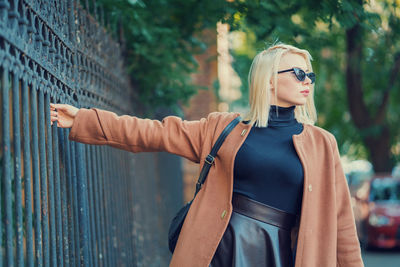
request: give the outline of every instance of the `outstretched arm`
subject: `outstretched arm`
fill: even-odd
[[[133,152],[140,152],[163,151],[179,155],[199,163],[203,140],[206,134],[207,122],[206,118],[196,121],[187,121],[175,116],[168,116],[161,121],[157,120],[143,119],[133,116],[124,115],[120,116],[112,112],[94,108],[90,109],[81,108],[76,113],[73,119],[69,136],[70,140],[76,141],[88,144],[108,145]],[[65,106],[57,106],[57,122],[62,121],[64,125],[68,125],[66,116],[62,117],[60,110],[68,114],[72,112],[64,111],[72,108]]]

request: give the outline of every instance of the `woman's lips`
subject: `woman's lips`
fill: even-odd
[[[299,93],[301,93],[306,96],[309,94],[309,90],[304,90]]]

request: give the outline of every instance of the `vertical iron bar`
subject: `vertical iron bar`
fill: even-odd
[[[3,234],[3,228],[2,224],[3,218],[3,212],[2,208],[3,200],[2,194],[0,196],[0,241],[2,245],[2,249],[0,249],[0,267],[3,267],[3,246],[4,248],[3,241],[4,241]],[[3,160],[1,168],[2,168],[1,172],[0,181],[0,187],[1,191],[0,192],[3,193],[4,192],[2,189],[3,180],[5,176],[4,168],[5,164],[4,160]],[[1,103],[3,107],[3,98],[5,89],[4,88],[4,82],[3,80],[4,76],[2,75],[0,83],[1,97]],[[2,137],[3,139],[4,138],[3,131],[4,131],[4,127],[3,123],[4,119],[4,115],[1,116],[1,121]],[[0,142],[2,151],[4,151],[4,142],[2,138]],[[3,75],[3,73],[4,69],[0,69],[1,70]],[[5,114],[4,113],[2,109],[2,114]],[[1,14],[0,16],[0,21],[1,19]]]
[[[129,262],[133,262],[131,258],[130,237],[131,239],[129,223],[130,225],[130,212],[129,205],[130,207],[133,203],[129,201],[129,197],[128,174],[127,176],[128,170],[126,163],[130,157],[130,155],[124,152],[121,156],[124,156],[122,161],[121,159],[122,164],[123,174],[122,173],[123,179],[123,183],[124,197],[123,201],[125,204],[124,213],[125,211],[125,228],[124,233],[126,233],[125,236],[125,246],[126,256],[125,260],[128,265]]]
[[[101,188],[100,184],[103,176],[101,167],[102,165],[100,147],[95,145],[95,164],[96,168],[95,169],[96,173],[94,183],[95,190],[96,214],[96,223],[98,231],[98,255],[100,262],[100,266],[105,266],[104,258],[105,254],[104,230],[103,215],[102,211],[101,192]]]
[[[37,266],[41,267],[43,265],[43,261],[42,254],[43,254],[42,247],[41,216],[40,195],[40,186],[39,165],[39,161],[38,154],[39,156],[38,133],[38,125],[37,102],[37,94],[36,85],[32,85],[31,90],[31,124],[32,146],[32,158],[33,190],[34,212],[35,243],[35,257]]]
[[[74,13],[75,7],[75,3],[74,5],[75,0],[69,0],[71,1],[66,1],[67,5],[68,15],[68,23],[69,39],[74,45],[75,43],[75,17]]]
[[[129,254],[128,247],[128,243],[127,241],[129,237],[129,233],[127,227],[128,220],[127,207],[128,203],[126,197],[126,181],[125,176],[126,170],[124,167],[124,163],[126,160],[124,157],[125,153],[120,150],[117,156],[117,168],[116,168],[119,173],[120,178],[119,187],[119,191],[121,192],[119,196],[119,200],[121,207],[121,223],[122,223],[121,227],[118,227],[119,231],[118,235],[121,241],[121,249],[120,256],[124,265],[127,264]]]
[[[128,225],[129,225],[129,207],[132,203],[131,204],[128,200],[128,194],[127,177],[126,175],[128,170],[127,169],[125,165],[125,163],[128,159],[129,155],[127,153],[123,152],[124,153],[120,153],[121,161],[120,159],[121,165],[120,170],[122,170],[121,173],[122,180],[121,183],[121,190],[123,193],[121,200],[124,206],[124,228],[123,232],[120,233],[122,238],[123,236],[124,238],[124,247],[123,245],[125,258],[124,259],[125,263],[128,264],[130,257],[130,252],[129,243],[130,233]]]
[[[104,227],[105,233],[104,231],[105,243],[105,262],[109,267],[111,264],[110,260],[111,254],[110,245],[111,241],[110,239],[109,230],[107,207],[107,203],[108,201],[105,188],[106,188],[106,181],[108,176],[107,159],[106,160],[107,147],[102,147],[102,156],[103,166],[102,164],[103,171],[103,175],[101,183],[101,188],[102,198],[101,198],[103,209],[104,223]]]
[[[93,202],[94,218],[93,218],[95,229],[94,228],[95,233],[94,236],[95,246],[94,250],[95,258],[95,265],[96,267],[100,265],[101,263],[101,258],[99,257],[100,253],[100,227],[99,206],[98,191],[97,182],[98,184],[97,163],[97,156],[96,151],[97,151],[95,146],[91,146],[90,157],[91,155],[92,169],[91,183],[93,194],[92,192],[93,198],[92,204]]]
[[[81,265],[85,266],[89,266],[89,258],[88,239],[87,204],[85,200],[85,196],[87,188],[85,181],[84,166],[83,144],[75,143],[76,153],[77,182],[78,196],[77,196],[79,211],[79,218],[80,252],[80,261]]]
[[[117,159],[122,152],[115,149],[113,149],[114,154],[113,159],[113,172],[115,175],[117,182],[114,187],[114,194],[111,195],[114,199],[115,207],[119,207],[118,209],[114,209],[116,214],[116,218],[120,218],[114,221],[115,229],[114,228],[116,238],[117,252],[116,256],[117,264],[120,266],[124,263],[124,240],[125,238],[120,235],[121,231],[124,230],[125,221],[124,220],[124,203],[122,202],[122,198],[124,193],[122,185],[123,180],[121,176],[121,171],[120,167],[121,161]]]
[[[107,208],[109,224],[109,228],[111,253],[111,265],[113,266],[117,266],[115,261],[116,249],[116,248],[115,226],[114,221],[115,216],[114,211],[116,210],[111,207],[115,207],[114,199],[112,195],[114,188],[111,184],[110,181],[117,177],[113,171],[112,167],[113,163],[112,156],[113,150],[111,147],[107,147],[108,153],[106,154],[107,158],[107,164],[108,174],[106,181],[105,192],[107,196]]]
[[[13,231],[12,208],[12,192],[11,185],[12,181],[11,172],[11,161],[10,132],[9,95],[10,89],[9,76],[8,78],[9,73],[7,69],[2,69],[2,88],[3,86],[2,95],[2,106],[3,124],[2,128],[3,132],[3,142],[2,146],[3,154],[3,188],[4,192],[5,218],[4,222],[5,226],[6,240],[5,239],[6,255],[6,266],[13,266],[14,262],[13,257]]]
[[[78,200],[77,185],[77,176],[76,159],[75,146],[75,142],[68,142],[70,143],[71,155],[71,160],[72,166],[71,164],[72,176],[72,191],[73,209],[74,231],[74,237],[75,245],[74,243],[75,251],[76,266],[80,265],[81,252],[80,254],[80,244],[79,239],[80,241],[79,228],[79,208],[77,198]]]
[[[85,202],[87,209],[87,219],[88,239],[89,259],[89,265],[93,267],[93,258],[92,239],[92,233],[93,233],[90,226],[91,224],[90,222],[93,218],[91,214],[91,212],[89,202],[89,193],[91,189],[91,188],[88,187],[88,180],[87,171],[86,169],[85,172],[85,181],[86,185],[85,198]],[[87,169],[87,165],[89,161],[86,155],[88,154],[84,153],[83,155],[84,159],[83,162],[85,162],[85,168]],[[84,148],[87,151],[89,149],[87,145],[85,145]]]
[[[20,113],[19,92],[20,94],[19,85],[19,80],[17,74],[13,73],[12,96],[12,100],[13,128],[14,136],[13,140],[14,144],[14,183],[15,197],[16,231],[16,266],[24,266],[23,251],[23,229],[22,206],[22,196],[21,181],[22,177],[21,168],[21,147],[20,124]]]
[[[126,204],[125,208],[126,216],[126,228],[127,238],[126,242],[127,258],[127,262],[134,262],[132,256],[133,249],[132,246],[132,238],[131,223],[132,217],[131,208],[133,204],[131,200],[131,193],[130,191],[131,189],[129,181],[129,173],[128,162],[130,162],[131,156],[132,155],[126,155],[124,162],[123,160],[124,178],[124,182],[125,180],[124,186],[126,194],[125,195],[125,200],[124,200]]]
[[[54,140],[57,140],[61,150],[58,154],[60,158],[59,162],[61,162],[57,168],[60,169],[60,184],[59,191],[61,187],[61,201],[62,223],[62,232],[63,234],[61,242],[63,249],[64,260],[63,263],[68,267],[70,263],[69,258],[69,241],[68,243],[69,237],[68,225],[67,204],[67,193],[68,187],[66,181],[66,164],[67,164],[65,156],[65,149],[66,147],[64,143],[64,132],[62,128],[56,128],[57,133],[53,135],[58,137]],[[60,168],[60,166],[61,165],[64,167]]]
[[[124,251],[123,242],[123,238],[119,234],[122,229],[123,231],[124,221],[124,217],[123,213],[124,209],[123,210],[124,205],[121,200],[123,193],[121,185],[122,180],[120,175],[120,171],[117,165],[121,163],[118,159],[119,153],[120,152],[113,148],[113,161],[111,162],[112,166],[112,172],[115,176],[111,179],[117,181],[113,183],[113,192],[110,192],[113,199],[114,205],[111,207],[119,207],[112,209],[114,213],[115,218],[120,218],[117,220],[114,219],[114,229],[113,227],[116,253],[115,255],[116,265],[121,266],[123,262],[123,249]]]
[[[54,154],[53,155],[54,169],[53,167],[54,173],[54,190],[55,212],[54,210],[55,216],[56,238],[57,251],[56,249],[58,267],[62,267],[64,265],[63,256],[63,234],[61,212],[62,214],[61,205],[60,180],[59,152],[58,132],[56,122],[52,127],[48,124],[49,129],[49,133],[52,132],[52,141],[51,141],[53,149]],[[47,112],[51,112],[49,107],[50,103],[49,97],[46,97]]]
[[[26,80],[22,80],[22,97],[23,133],[23,148],[24,170],[24,177],[25,205],[25,211],[26,245],[26,267],[33,267],[34,263],[33,253],[32,226],[32,205],[31,198],[32,200],[31,185],[31,162],[30,145],[29,122],[29,106],[28,91],[29,89]]]
[[[43,242],[43,256],[44,266],[50,266],[50,260],[49,235],[48,210],[47,191],[47,180],[46,157],[45,134],[45,128],[44,105],[44,94],[42,89],[39,89],[38,107],[39,131],[39,147],[40,169],[41,193],[42,224]]]
[[[124,174],[126,171],[123,167],[123,162],[126,160],[123,158],[123,154],[122,152],[123,151],[119,152],[117,156],[120,160],[117,160],[117,170],[119,173],[120,178],[119,189],[120,190],[119,201],[122,206],[121,209],[121,213],[122,221],[121,219],[122,226],[119,228],[120,230],[118,234],[121,241],[121,257],[125,265],[127,262],[128,253],[127,248],[128,243],[126,242],[129,236],[128,234],[126,224],[127,226],[127,211],[126,207],[127,203],[126,198],[126,194],[125,179]],[[125,231],[126,235],[122,235]]]
[[[126,167],[124,168],[127,170],[126,174],[127,178],[126,181],[127,181],[128,199],[128,207],[129,221],[128,230],[130,238],[129,242],[130,246],[129,253],[130,251],[130,262],[136,262],[135,255],[134,250],[135,252],[134,241],[134,234],[133,230],[134,226],[134,222],[135,216],[134,218],[133,197],[134,192],[133,189],[133,180],[131,176],[130,177],[132,165],[132,160],[133,156],[130,154],[129,156],[129,160],[125,162]]]
[[[113,266],[112,262],[113,252],[112,237],[111,230],[110,215],[109,208],[110,200],[108,196],[108,183],[110,175],[109,163],[108,159],[109,147],[104,147],[104,151],[103,155],[105,164],[105,176],[103,182],[103,186],[102,190],[103,190],[104,197],[103,202],[104,200],[105,222],[106,223],[107,251],[108,255],[107,260],[109,266]]]
[[[97,9],[96,4],[96,0],[93,0],[93,17],[98,21]]]
[[[93,264],[92,243],[92,231],[90,225],[91,218],[91,213],[88,194],[89,194],[90,187],[88,185],[88,170],[87,166],[89,161],[88,162],[87,157],[88,145],[84,145],[82,151],[83,162],[87,164],[83,165],[86,167],[86,171],[84,171],[84,181],[86,185],[86,189],[84,192],[84,197],[85,205],[87,208],[87,225],[88,245],[88,261],[90,266],[94,265]]]
[[[121,233],[125,238],[124,247],[126,256],[125,259],[126,264],[130,263],[128,262],[133,262],[131,258],[130,237],[131,239],[129,223],[130,225],[130,211],[129,206],[133,204],[133,203],[129,201],[129,191],[128,180],[129,178],[127,174],[128,173],[128,169],[126,163],[129,159],[130,155],[125,152],[121,153],[120,152],[121,158],[120,162],[122,163],[121,170],[123,170],[122,175],[123,179],[122,183],[122,187],[124,194],[122,201],[124,204],[124,212],[125,218],[124,220],[125,224],[123,233]]]
[[[129,159],[125,161],[126,179],[127,184],[126,189],[128,191],[127,200],[127,212],[129,217],[128,218],[128,228],[127,232],[129,233],[129,248],[128,250],[130,255],[129,262],[136,262],[134,255],[135,248],[134,245],[133,224],[134,220],[133,205],[134,205],[133,200],[133,194],[132,177],[130,177],[130,170],[133,156],[129,153]]]
[[[113,152],[112,170],[114,174],[113,180],[116,179],[116,183],[114,183],[113,190],[115,192],[111,192],[111,196],[113,199],[114,207],[120,207],[117,209],[113,209],[115,216],[120,220],[114,220],[114,227],[116,250],[115,260],[118,265],[121,266],[123,262],[123,238],[119,234],[122,229],[124,224],[123,217],[124,217],[123,212],[123,205],[122,201],[120,201],[123,193],[121,185],[122,180],[120,176],[120,173],[117,166],[120,162],[118,160],[118,151],[113,148]]]
[[[91,156],[92,156],[93,147],[91,145],[87,145],[89,146],[86,146],[86,152],[87,157],[86,158],[88,175],[87,176],[87,180],[89,199],[90,224],[91,242],[92,257],[93,263],[94,266],[98,266],[97,254],[96,247],[97,239],[96,241],[95,221],[94,204],[94,187],[92,183],[93,179],[93,161]]]
[[[69,128],[64,130],[60,129],[64,133],[65,133],[63,137],[64,147],[65,148],[64,153],[65,162],[66,170],[66,192],[65,192],[67,199],[67,203],[68,229],[68,233],[69,237],[68,242],[68,246],[70,254],[70,266],[77,266],[75,259],[77,255],[75,253],[75,230],[74,209],[73,202],[74,204],[73,197],[73,188],[72,169],[71,165],[73,161],[71,158],[70,141],[68,140]]]
[[[113,149],[110,147],[108,147],[108,152],[107,156],[108,160],[108,164],[109,174],[107,182],[107,187],[106,185],[107,191],[108,200],[107,202],[108,208],[108,212],[110,224],[111,246],[112,256],[112,264],[113,266],[117,266],[117,265],[115,261],[115,257],[117,252],[116,247],[115,225],[114,223],[115,213],[116,209],[115,209],[111,207],[115,207],[114,199],[113,195],[116,185],[112,186],[110,183],[110,181],[115,179],[115,182],[118,183],[118,179],[117,175],[113,172],[113,162],[114,164],[113,157]]]
[[[104,171],[104,165],[103,167],[104,162],[102,156],[103,151],[103,147],[97,146],[96,147],[97,151],[98,171],[99,175],[98,176],[97,182],[96,184],[98,188],[97,189],[99,196],[99,204],[98,202],[99,207],[101,236],[101,257],[103,265],[101,266],[107,266],[106,261],[106,242],[107,244],[106,235],[105,224],[104,213],[103,194],[102,187],[103,189],[102,182],[105,176]]]
[[[52,266],[57,266],[57,253],[56,246],[58,242],[56,240],[56,235],[55,208],[54,186],[53,157],[53,152],[52,139],[50,120],[50,96],[47,92],[44,97],[44,109],[39,110],[44,113],[45,117],[45,121],[44,121],[46,144],[47,155],[46,160],[47,164],[48,190],[49,217],[50,225],[50,260]]]
[[[116,249],[115,260],[119,264],[123,263],[123,253],[124,249],[123,244],[123,238],[119,234],[123,227],[125,223],[123,219],[124,215],[123,213],[124,209],[123,210],[124,205],[121,200],[122,195],[123,197],[123,192],[121,184],[122,181],[120,173],[121,170],[117,167],[120,165],[120,161],[118,161],[118,154],[121,152],[113,148],[114,155],[112,163],[113,165],[113,172],[117,180],[117,184],[114,187],[114,193],[111,192],[111,195],[114,199],[115,207],[120,207],[117,209],[113,208],[115,216],[114,223],[114,228],[116,243]],[[120,218],[118,220],[115,218]]]
[[[106,147],[102,146],[101,148],[100,146],[101,166],[102,175],[99,180],[100,194],[100,200],[102,208],[101,211],[102,215],[103,233],[103,243],[104,249],[103,247],[104,257],[104,264],[107,266],[111,266],[109,259],[110,252],[109,246],[110,242],[108,232],[107,215],[106,210],[106,206],[105,204],[107,200],[105,199],[106,197],[104,193],[104,186],[105,182],[104,182],[107,176],[106,160],[105,159]]]

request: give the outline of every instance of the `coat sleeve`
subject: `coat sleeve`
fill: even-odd
[[[337,214],[337,267],[359,267],[364,266],[361,255],[361,251],[356,229],[354,216],[351,204],[351,198],[347,182],[340,159],[337,143],[335,138],[332,134],[332,142],[335,165],[336,204]]]
[[[120,116],[112,112],[95,108],[89,109],[80,108],[74,120],[69,136],[70,140],[88,144],[103,145],[109,145],[113,147],[133,152],[158,152],[163,151],[179,155],[198,163],[200,160],[201,151],[208,124],[208,119],[202,119],[194,121],[187,121],[175,116],[170,116],[166,117],[161,121],[157,120],[143,119],[133,116],[124,115]]]

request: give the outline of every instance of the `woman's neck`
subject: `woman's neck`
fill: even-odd
[[[291,125],[296,122],[294,114],[295,107],[294,105],[289,107],[284,107],[273,105],[271,105],[270,108],[269,114],[268,125],[273,126],[286,126]]]

